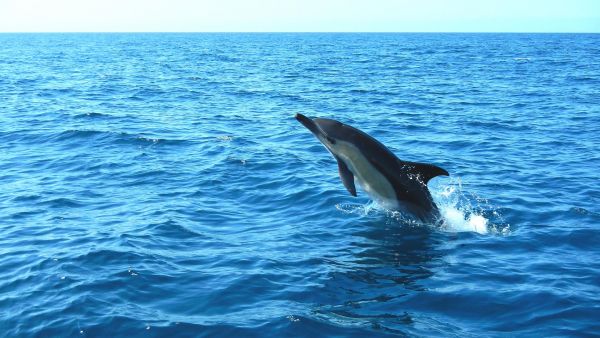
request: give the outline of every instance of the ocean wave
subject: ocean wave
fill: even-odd
[[[80,140],[106,142],[109,144],[121,144],[144,145],[153,145],[178,146],[188,144],[189,140],[177,139],[170,139],[138,135],[125,132],[121,132],[89,129],[75,129],[63,131],[50,137],[53,142],[68,142]]]
[[[507,121],[492,121],[476,120],[472,120],[465,123],[474,127],[480,127],[498,130],[526,131],[530,129],[530,126],[525,125]]]
[[[36,203],[41,206],[52,208],[60,209],[65,208],[75,208],[82,207],[85,205],[71,198],[59,197],[56,198],[53,198]]]
[[[78,119],[103,119],[112,117],[111,115],[103,113],[97,112],[89,112],[85,113],[82,113],[74,115],[73,118]]]

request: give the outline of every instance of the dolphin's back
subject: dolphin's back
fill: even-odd
[[[320,118],[315,118],[314,121],[326,134],[336,139],[344,140],[354,144],[360,151],[373,157],[379,158],[383,161],[390,162],[385,165],[395,165],[395,162],[400,160],[385,145],[366,133],[358,129],[335,120]]]

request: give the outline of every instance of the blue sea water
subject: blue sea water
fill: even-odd
[[[5,337],[318,337],[430,336],[434,337],[599,336],[600,324],[600,35],[570,34],[0,34],[0,336]],[[431,191],[446,221],[442,227],[415,223],[375,205],[360,189],[357,199],[349,195],[339,180],[335,160],[293,116],[297,111],[312,117],[333,118],[359,128],[381,141],[401,159],[436,164],[451,173],[430,181]]]

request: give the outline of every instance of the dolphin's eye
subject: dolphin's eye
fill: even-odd
[[[329,143],[334,144],[336,143],[334,139],[330,137],[328,137],[326,138]]]

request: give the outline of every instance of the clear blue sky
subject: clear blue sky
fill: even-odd
[[[377,31],[418,32],[600,32],[600,0],[338,0],[0,0],[0,32],[97,31],[109,32],[162,31],[232,31],[237,32],[258,31]]]

